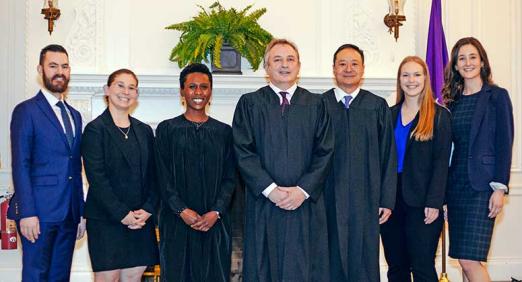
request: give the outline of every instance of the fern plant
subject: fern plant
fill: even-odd
[[[272,38],[271,34],[260,26],[257,21],[262,15],[266,13],[266,8],[257,9],[248,14],[253,5],[249,5],[240,12],[233,8],[225,9],[219,2],[215,2],[210,7],[209,11],[199,5],[201,11],[191,20],[167,26],[166,29],[177,30],[182,32],[178,43],[172,50],[170,56],[170,60],[179,64],[177,65],[181,68],[191,63],[204,61],[208,62],[209,55],[211,56],[214,64],[220,68],[221,50],[224,43],[228,43],[240,54],[247,59],[254,70],[257,70],[263,58],[265,48]]]

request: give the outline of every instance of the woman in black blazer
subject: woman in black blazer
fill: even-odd
[[[82,153],[89,186],[85,209],[85,216],[87,220],[88,246],[92,267],[95,274],[95,281],[140,281],[146,266],[158,264],[158,251],[153,218],[157,197],[154,192],[155,187],[154,152],[153,147],[154,137],[151,127],[130,116],[129,113],[136,103],[138,96],[138,79],[132,71],[125,69],[120,69],[111,74],[104,89],[108,108],[99,116],[86,126],[82,140]]]
[[[490,245],[495,218],[503,207],[504,194],[507,194],[510,173],[514,127],[511,101],[506,90],[493,84],[487,53],[477,39],[469,37],[458,40],[451,52],[451,60],[446,68],[446,82],[443,92],[452,113],[452,119],[454,150],[449,175],[447,199],[450,245],[449,256],[457,258],[469,281],[490,281],[486,268],[480,263],[486,261]]]
[[[415,56],[405,58],[400,64],[397,77],[397,104],[392,107],[392,116],[395,123],[395,138],[398,158],[398,175],[397,198],[394,210],[389,220],[381,226],[381,233],[385,256],[388,264],[388,281],[411,281],[412,274],[415,281],[438,281],[434,263],[435,254],[442,225],[443,219],[440,213],[444,200],[451,143],[450,115],[448,110],[436,104],[432,95],[428,70],[423,60]]]

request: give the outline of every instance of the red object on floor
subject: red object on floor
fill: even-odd
[[[0,203],[0,222],[1,244],[1,250],[10,250],[17,249],[17,239],[16,228],[15,224],[7,219],[7,211],[9,203],[8,199]]]

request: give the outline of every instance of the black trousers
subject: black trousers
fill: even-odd
[[[439,213],[439,217],[429,225],[424,223],[424,207],[412,207],[407,205],[403,200],[400,185],[400,174],[398,180],[397,198],[395,208],[387,222],[381,225],[381,237],[384,249],[385,257],[389,267],[387,275],[390,282],[404,282],[411,281],[411,274],[413,274],[413,281],[418,282],[424,281],[431,282],[436,282],[438,279],[434,264],[434,259],[438,244],[439,237],[441,233],[443,220],[443,214],[442,209]]]

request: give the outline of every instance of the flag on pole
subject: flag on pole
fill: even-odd
[[[441,4],[441,0],[432,0],[427,46],[426,61],[430,75],[431,81],[431,86],[433,91],[434,97],[439,103],[443,103],[442,96],[442,91],[444,84],[444,68],[448,61],[448,53],[445,38],[442,22]]]

